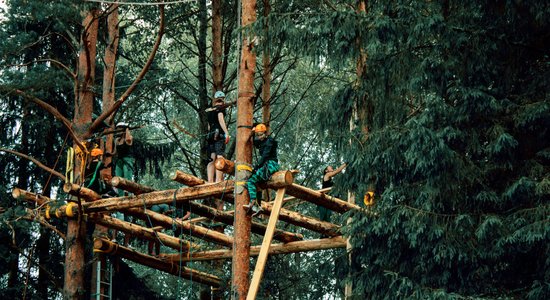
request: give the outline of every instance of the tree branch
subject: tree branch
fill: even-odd
[[[76,78],[76,74],[71,71],[68,67],[59,61],[54,59],[38,59],[31,62],[20,64],[15,65],[11,65],[9,66],[17,67],[28,66],[35,63],[42,62],[50,62],[58,66],[71,76],[73,79]]]
[[[0,151],[13,154],[21,157],[31,161],[44,170],[58,177],[64,181],[66,180],[66,177],[60,173],[46,166],[36,159],[22,153],[16,151],[3,148],[0,148]]]
[[[64,124],[67,129],[73,140],[78,146],[81,150],[85,152],[86,148],[82,144],[76,135],[72,128],[72,123],[55,108],[49,104],[42,100],[34,96],[17,89],[15,89],[10,92],[14,92],[18,95],[29,101],[33,102],[42,108],[50,113]],[[9,90],[4,87],[0,86],[0,90],[5,90],[9,92]]]
[[[160,13],[160,18],[159,31],[155,43],[146,63],[137,77],[131,85],[119,99],[106,111],[101,114],[92,124],[88,130],[86,136],[90,136],[100,125],[103,121],[116,112],[119,108],[127,99],[141,81],[145,75],[148,71],[156,55],[158,49],[162,40],[164,32],[164,5],[159,5]]]

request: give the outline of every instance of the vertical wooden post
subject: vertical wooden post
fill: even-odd
[[[238,113],[237,120],[236,157],[237,164],[252,164],[252,144],[250,137],[253,120],[254,78],[254,74],[256,66],[256,58],[253,51],[254,45],[254,37],[245,35],[243,38],[243,42],[239,72],[239,82],[237,108]],[[241,191],[240,182],[236,181],[235,192],[234,244],[235,254],[233,258],[232,271],[232,299],[245,299],[249,286],[249,282],[248,275],[250,267],[249,257],[250,251],[250,237],[251,217],[247,215],[246,210],[242,207],[249,202],[249,195],[246,189]],[[256,21],[256,0],[243,0],[241,13],[242,17],[241,23],[243,28]]]
[[[77,136],[80,140],[86,132],[92,121],[93,100],[94,100],[93,86],[95,77],[95,66],[96,48],[98,28],[98,9],[93,8],[85,12],[84,19],[82,24],[83,30],[81,45],[78,62],[77,79],[75,85],[75,102],[74,127]],[[86,222],[81,218],[76,219],[68,219],[66,242],[65,271],[64,284],[64,299],[83,299],[85,292],[85,261],[86,255],[85,251],[86,227]],[[75,178],[78,184],[84,180],[81,172],[81,163],[80,159],[75,159]]]
[[[283,200],[285,192],[285,188],[277,189],[277,194],[273,206],[268,223],[268,224],[257,261],[249,291],[246,300],[255,300],[263,274],[275,228],[276,223],[277,223]]]

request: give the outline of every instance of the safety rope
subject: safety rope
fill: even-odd
[[[62,154],[64,148],[65,148],[69,133],[67,133],[62,146],[57,156],[56,160],[52,168],[54,171],[56,167]],[[48,186],[53,175],[51,172],[50,174],[46,182],[46,183],[42,189],[43,191],[47,189],[47,185]]]

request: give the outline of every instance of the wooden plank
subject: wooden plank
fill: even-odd
[[[285,192],[285,187],[277,190],[276,198],[274,202],[267,228],[256,264],[253,276],[246,300],[254,300],[258,291],[260,282],[263,275],[264,270],[272,240],[276,224],[278,220],[279,212],[282,206],[282,202]]]
[[[272,244],[269,249],[269,255],[277,255],[293,253],[314,251],[339,248],[346,248],[346,240],[341,235],[333,238],[317,239],[313,240],[299,241],[286,243]],[[216,250],[212,250],[193,252],[188,254],[170,253],[161,254],[158,256],[162,259],[168,260],[179,263],[180,259],[183,262],[209,261],[231,259],[233,255],[233,250],[227,249],[218,249]],[[261,245],[256,245],[250,247],[250,256],[258,256],[261,249]]]

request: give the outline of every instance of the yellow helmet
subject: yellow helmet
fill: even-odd
[[[261,124],[259,124],[255,126],[255,130],[253,131],[258,132],[266,132],[267,130],[267,128],[265,124],[259,123]]]
[[[96,157],[102,155],[103,155],[103,151],[102,150],[98,148],[94,148],[93,150],[92,148],[91,155],[92,157]]]

